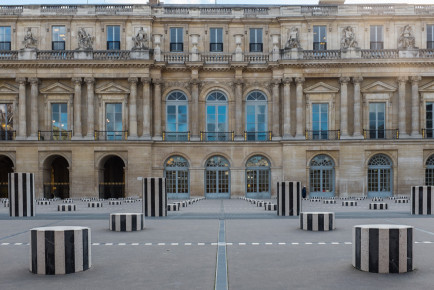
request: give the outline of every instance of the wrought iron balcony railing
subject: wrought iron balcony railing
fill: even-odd
[[[16,135],[16,131],[14,130],[0,130],[0,141],[8,141],[15,140]]]
[[[399,139],[399,130],[397,129],[392,129],[368,130],[364,129],[363,132],[365,140],[366,139]]]
[[[271,141],[272,139],[272,132],[270,131],[244,131],[244,141]]]
[[[183,142],[190,141],[190,131],[182,132],[171,132],[163,131],[162,137],[163,141],[176,142]]]
[[[234,131],[230,132],[207,132],[201,131],[200,134],[200,139],[201,141],[212,142],[219,142],[234,141]]]
[[[306,130],[305,132],[306,140],[339,140],[340,138],[340,130]]]
[[[96,141],[123,141],[127,140],[128,136],[128,131],[99,131],[95,130],[94,136]]]
[[[428,129],[424,128],[422,130],[422,138],[427,139],[433,139],[434,137],[434,129],[432,128]]]
[[[38,140],[41,141],[66,141],[71,140],[72,131],[71,130],[53,131],[45,131],[39,130],[38,133]]]

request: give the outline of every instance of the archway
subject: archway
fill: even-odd
[[[246,197],[251,198],[258,198],[262,199],[267,198],[271,198],[270,185],[270,175],[271,177],[270,163],[267,158],[260,155],[255,155],[248,160],[246,164]]]
[[[125,163],[120,157],[113,155],[110,156],[108,156],[101,161],[100,171],[99,196],[101,198],[125,198]]]
[[[229,161],[225,158],[221,156],[213,156],[206,161],[205,168],[205,194],[206,198],[230,198],[230,166]]]
[[[167,159],[164,166],[165,166],[166,187],[168,198],[179,199],[187,199],[190,197],[189,190],[189,163],[184,157],[180,156],[172,156]]]
[[[322,154],[314,157],[310,162],[309,177],[310,184],[309,189],[310,190],[309,197],[333,197],[335,194],[335,165],[333,159],[326,155]]]
[[[8,198],[8,174],[14,172],[14,165],[12,161],[9,157],[5,156],[0,156],[0,198]]]
[[[54,197],[63,199],[70,197],[69,174],[69,164],[67,160],[62,156],[58,155],[54,155],[49,157],[44,161],[43,172],[43,182],[44,198],[52,198]]]
[[[383,197],[392,196],[393,180],[393,170],[392,166],[393,164],[389,157],[383,154],[377,154],[370,159],[368,165],[368,197]]]
[[[425,164],[425,185],[428,186],[434,186],[434,155],[431,155],[427,160]]]

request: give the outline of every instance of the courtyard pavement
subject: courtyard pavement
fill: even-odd
[[[109,231],[109,212],[141,212],[141,202],[110,207],[106,201],[103,208],[87,208],[87,202],[76,200],[77,212],[63,213],[57,211],[57,202],[45,206],[37,205],[35,218],[10,218],[7,209],[0,203],[0,290],[19,289],[186,289],[232,289],[236,290],[253,289],[434,289],[434,225],[432,216],[410,216],[410,204],[397,204],[392,200],[385,200],[389,205],[389,210],[377,211],[367,209],[370,200],[358,201],[358,207],[343,207],[339,199],[335,205],[304,201],[302,205],[303,211],[332,211],[336,213],[336,230],[328,232],[309,232],[300,230],[298,217],[278,217],[275,211],[267,211],[244,200],[234,198],[229,200],[202,200],[177,212],[169,212],[167,217],[145,219],[145,231],[123,233]],[[352,267],[352,229],[354,225],[381,223],[410,225],[415,227],[414,236],[414,259],[415,271],[404,274],[375,274],[358,271]],[[32,227],[70,225],[91,227],[92,238],[92,268],[84,272],[65,275],[36,275],[29,272],[29,231]]]

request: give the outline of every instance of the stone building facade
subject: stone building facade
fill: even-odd
[[[300,180],[313,196],[335,196],[356,195],[385,196],[409,193],[410,186],[434,183],[433,105],[434,99],[434,5],[406,5],[394,4],[356,5],[336,4],[305,6],[185,5],[165,5],[154,1],[149,5],[0,6],[0,111],[1,115],[0,158],[0,194],[7,192],[7,172],[35,172],[37,196],[81,197],[86,196],[115,197],[140,195],[141,185],[138,176],[167,176],[169,197],[185,198],[191,195],[204,195],[210,198],[227,198],[237,195],[265,197],[275,194],[277,180]]]

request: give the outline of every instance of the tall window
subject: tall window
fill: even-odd
[[[167,97],[166,108],[166,140],[171,141],[188,141],[188,100],[185,94],[179,91],[175,91],[170,93]]]
[[[384,49],[383,34],[383,27],[384,26],[380,25],[372,26],[370,26],[370,49],[376,50],[379,49]]]
[[[310,170],[309,174],[310,180],[310,196],[327,196],[329,197],[334,196],[335,187],[334,176],[335,176],[334,165],[333,159],[326,155],[316,155],[310,163]]]
[[[246,128],[247,140],[252,141],[258,140],[263,141],[267,140],[267,98],[262,92],[258,91],[253,91],[247,96],[246,109]]]
[[[313,50],[327,50],[327,37],[326,26],[314,26],[314,31],[313,46]]]
[[[226,96],[222,93],[218,91],[213,91],[207,96],[206,105],[206,121],[207,135],[206,137],[208,141],[225,141],[229,140],[229,133],[227,133],[228,128],[227,121],[228,114],[227,113],[227,100]]]
[[[263,50],[263,45],[262,28],[251,28],[250,31],[250,40],[249,51],[252,52],[262,52]]]
[[[52,29],[52,50],[65,50],[66,30],[65,26],[53,26]]]
[[[123,139],[123,135],[122,108],[122,104],[120,103],[107,103],[106,106],[106,139],[109,140],[121,140]]]
[[[246,187],[247,197],[252,198],[270,198],[270,163],[267,158],[259,155],[251,157],[247,162],[246,167]]]
[[[165,172],[167,192],[169,198],[189,198],[189,165],[188,161],[184,158],[180,156],[173,156],[166,160],[165,167]]]
[[[207,198],[230,198],[230,170],[229,172],[230,165],[227,159],[221,156],[214,156],[207,160],[206,164],[205,175],[205,194]]]
[[[171,28],[170,29],[170,51],[173,52],[183,52],[183,28],[177,27],[173,27]]]
[[[0,50],[11,50],[11,27],[7,26],[0,26]]]
[[[427,25],[427,49],[434,49],[434,25]]]
[[[120,50],[120,26],[107,26],[107,50]]]
[[[426,164],[425,175],[425,185],[428,186],[434,186],[434,155],[431,155],[427,160],[425,166]]]
[[[370,139],[383,139],[386,137],[385,134],[385,103],[370,103],[369,106],[369,129]]]
[[[211,28],[210,31],[210,52],[222,52],[223,50],[223,29],[221,28]]]
[[[65,103],[53,103],[52,106],[52,119],[51,130],[53,133],[53,139],[66,138],[67,136],[65,131],[69,130],[68,129],[67,117],[67,104]]]
[[[426,137],[429,138],[433,138],[434,136],[433,119],[434,103],[428,102],[430,103],[426,103]]]
[[[313,104],[312,105],[312,127],[313,139],[328,139],[328,104],[324,103],[315,103]]]
[[[13,108],[12,104],[0,104],[0,140],[12,140],[13,136]]]
[[[382,154],[378,154],[371,158],[368,164],[368,197],[379,196],[388,196],[392,194],[392,163],[390,159],[386,155]]]

